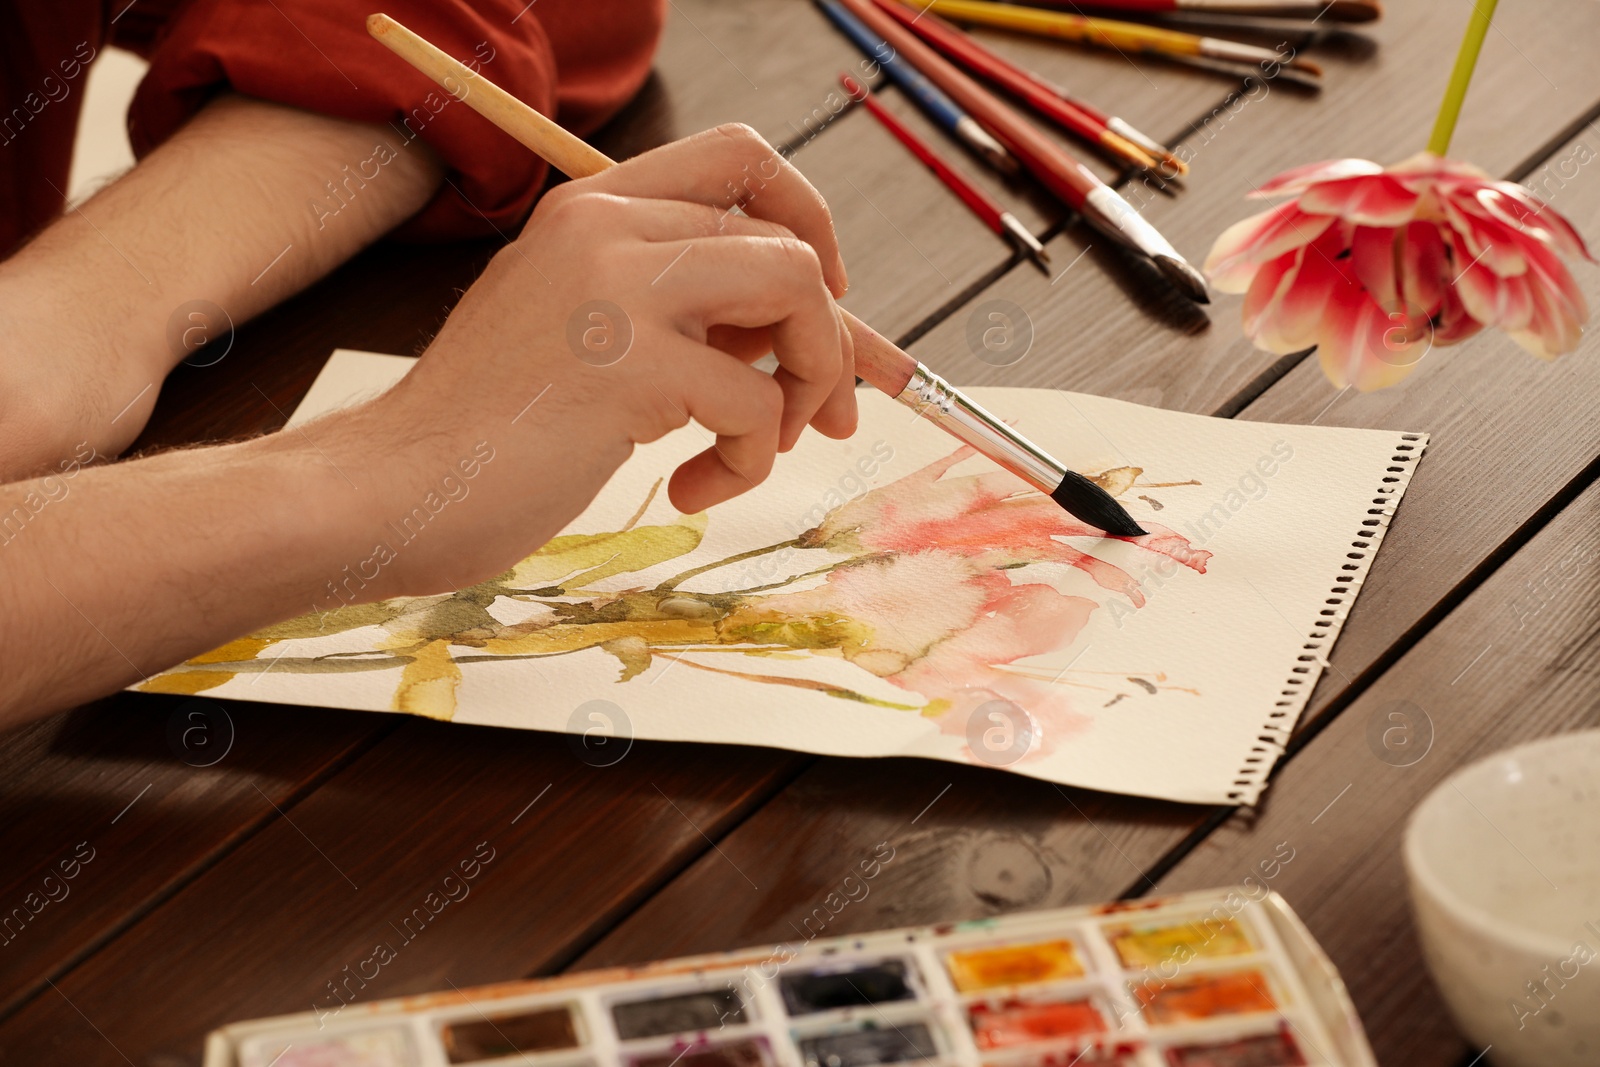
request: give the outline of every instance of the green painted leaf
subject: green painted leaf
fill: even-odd
[[[686,554],[698,547],[706,531],[707,517],[704,512],[681,517],[673,524],[639,527],[617,532],[558,536],[511,569],[500,581],[502,585],[525,589],[542,588],[558,582],[565,588],[581,588],[614,575],[640,571]]]

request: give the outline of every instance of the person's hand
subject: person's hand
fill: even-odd
[[[847,282],[829,212],[817,190],[748,127],[727,125],[663,147],[590,178],[558,186],[544,198],[520,236],[498,255],[461,301],[418,365],[401,385],[357,415],[376,454],[364,468],[378,472],[383,520],[402,515],[481,441],[494,452],[466,498],[440,515],[450,529],[418,540],[395,555],[395,592],[426,593],[495,575],[535,549],[580,513],[632,450],[694,420],[716,435],[715,444],[679,467],[669,482],[670,501],[683,512],[696,512],[759,485],[808,424],[830,437],[845,438],[856,428],[853,352],[834,299]],[[770,350],[781,366],[771,376],[748,365]]]

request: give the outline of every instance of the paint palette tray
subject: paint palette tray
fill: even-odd
[[[1166,898],[1005,916],[993,919],[804,942],[362,1004],[234,1024],[208,1035],[205,1067],[454,1067],[458,1065],[557,1067],[878,1067],[893,1064],[977,1067],[1375,1067],[1375,1061],[1338,973],[1287,904],[1277,894],[1231,888]]]

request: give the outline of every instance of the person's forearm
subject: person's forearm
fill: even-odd
[[[0,486],[0,716],[0,729],[100,696],[259,627],[339,601],[320,593],[346,566],[368,557],[385,487],[370,461],[370,430],[357,418],[316,423],[306,432],[289,431],[235,445],[177,451],[110,466],[81,467],[76,456],[44,478]],[[383,591],[375,582],[366,595]]]
[[[281,620],[379,598],[439,594],[501,575],[578,518],[632,452],[695,419],[716,442],[680,464],[667,482],[664,504],[695,513],[759,483],[778,458],[786,418],[842,439],[855,428],[853,365],[832,297],[845,287],[837,240],[820,194],[751,129],[728,127],[664,147],[547,195],[515,242],[492,260],[416,365],[393,389],[356,409],[248,443],[183,451],[102,467],[58,467],[54,477],[0,487],[0,726],[94,697]],[[572,315],[599,291],[626,307],[633,338],[625,359],[592,360],[570,340]],[[728,215],[727,178],[771,163],[777,171],[745,215]],[[763,343],[729,352],[711,342],[711,328],[725,323],[753,332]],[[776,354],[789,389],[742,358],[767,346]]]
[[[164,377],[198,339],[226,328],[211,312],[191,320],[182,310],[208,301],[238,325],[301,289],[422,208],[440,184],[443,169],[430,149],[383,126],[356,123],[235,96],[223,96],[202,110],[189,125],[90,201],[67,214],[0,267],[0,433],[0,480],[40,470],[70,455],[77,440],[88,440],[101,455],[115,455],[138,434]]]

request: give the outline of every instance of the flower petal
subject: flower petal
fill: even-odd
[[[1260,265],[1319,238],[1335,220],[1330,216],[1311,216],[1302,211],[1293,200],[1233,224],[1219,236],[1206,260],[1203,268],[1214,287],[1223,292],[1244,292]]]
[[[1354,232],[1351,248],[1350,263],[1354,275],[1384,311],[1395,312],[1402,309],[1396,284],[1396,243],[1402,231],[1391,227],[1357,226]]]
[[[1385,168],[1374,162],[1362,159],[1346,158],[1309,164],[1283,171],[1255,189],[1249,196],[1260,198],[1298,193],[1318,182],[1332,181],[1359,175],[1381,174]]]
[[[1330,287],[1319,326],[1318,357],[1325,373],[1336,387],[1353,386],[1360,391],[1368,391],[1390,385],[1409,374],[1422,355],[1413,346],[1417,343],[1402,329],[1397,334],[1395,322],[1359,284],[1347,279]]]
[[[1444,346],[1458,343],[1483,330],[1483,323],[1473,317],[1466,311],[1456,287],[1448,286],[1444,289],[1443,301],[1437,314],[1433,335],[1433,345]]]
[[[1554,253],[1543,247],[1530,253],[1530,271],[1524,280],[1528,288],[1531,310],[1528,327],[1538,337],[1538,347],[1534,348],[1519,335],[1520,331],[1508,330],[1519,343],[1536,355],[1548,359],[1575,350],[1582,336],[1583,324],[1588,318],[1587,302],[1565,265]]]
[[[1503,279],[1488,267],[1468,256],[1465,243],[1457,233],[1452,242],[1452,248],[1456,261],[1462,264],[1451,288],[1455,291],[1466,314],[1480,323],[1497,324],[1500,319]]]
[[[1507,277],[1523,273],[1528,267],[1522,251],[1524,245],[1531,243],[1522,237],[1511,227],[1477,210],[1475,198],[1468,192],[1460,190],[1438,198],[1449,226],[1462,240],[1469,254],[1468,261],[1481,262],[1496,273]]]
[[[1493,182],[1476,191],[1475,204],[1484,213],[1502,222],[1529,238],[1537,240],[1568,255],[1579,255],[1594,261],[1582,237],[1565,217],[1545,202],[1535,197],[1521,186],[1506,182]]]
[[[1492,180],[1489,174],[1476,166],[1467,162],[1439,156],[1423,151],[1387,168],[1386,172],[1398,176],[1409,184],[1415,183],[1418,187],[1450,181],[1463,181],[1471,183],[1480,183]]]
[[[1294,284],[1301,259],[1301,250],[1286,253],[1260,268],[1251,282],[1245,297],[1242,314],[1243,328],[1247,336],[1256,337],[1262,316],[1270,313],[1287,289]]]
[[[1324,311],[1336,288],[1357,285],[1335,264],[1335,258],[1342,250],[1338,232],[1331,230],[1323,238],[1299,252],[1298,268],[1290,282],[1282,288],[1281,294],[1259,316],[1252,338],[1258,346],[1280,354],[1302,351],[1318,343]]]
[[[1400,267],[1401,299],[1407,312],[1414,315],[1434,316],[1439,312],[1452,276],[1450,259],[1438,225],[1432,222],[1414,221],[1406,227],[1403,239]]]
[[[1374,226],[1399,226],[1412,218],[1419,197],[1418,193],[1394,177],[1378,173],[1316,183],[1299,196],[1300,208],[1307,213],[1336,215],[1361,225]]]

